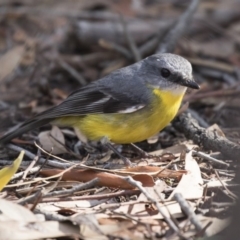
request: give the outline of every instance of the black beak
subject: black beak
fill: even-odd
[[[194,79],[182,79],[179,83],[180,85],[188,87],[194,89],[200,89],[200,86],[196,83]]]

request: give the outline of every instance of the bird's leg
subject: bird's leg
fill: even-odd
[[[106,146],[111,150],[117,155],[121,158],[126,166],[131,166],[132,164],[130,160],[122,155],[109,141],[110,140],[106,137],[105,137],[101,139],[101,143]]]
[[[148,158],[150,155],[146,152],[140,148],[136,145],[132,143],[130,145],[136,150],[139,152],[142,158]]]
[[[130,160],[122,155],[116,148],[113,147],[115,146],[110,145],[112,144],[108,142],[107,144],[106,142],[106,146],[121,158],[126,166],[131,166],[132,164]]]

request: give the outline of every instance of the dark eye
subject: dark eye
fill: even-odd
[[[171,73],[168,69],[164,68],[163,69],[162,67],[161,72],[162,77],[167,78],[171,75]]]

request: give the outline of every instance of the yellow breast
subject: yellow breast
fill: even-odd
[[[172,94],[171,92],[163,91],[156,89],[153,91],[154,95],[151,104],[135,112],[129,113],[105,114],[93,114],[81,117],[66,117],[63,122],[67,123],[73,127],[79,129],[81,133],[85,135],[87,139],[94,141],[99,140],[104,137],[106,137],[111,141],[115,143],[121,144],[132,143],[142,141],[148,138],[157,133],[165,127],[175,116],[178,110],[182,100],[183,94]]]

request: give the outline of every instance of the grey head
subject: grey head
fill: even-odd
[[[178,55],[167,53],[163,53],[161,54],[157,54],[150,56],[143,60],[140,69],[142,70],[138,72],[140,72],[142,76],[144,75],[145,82],[151,86],[159,88],[165,90],[169,90],[177,92],[185,92],[187,87],[195,89],[199,89],[198,84],[194,81],[192,73],[192,67],[190,62],[184,58]]]

